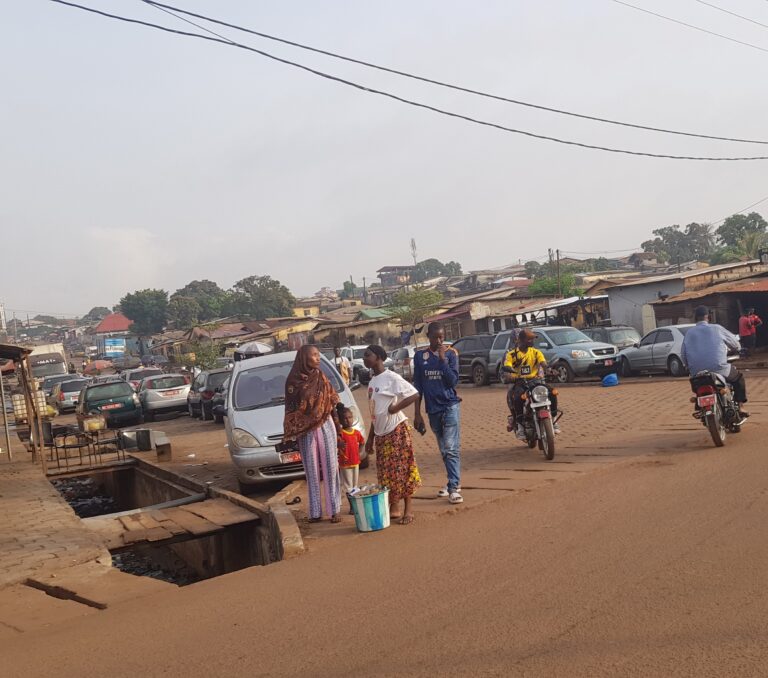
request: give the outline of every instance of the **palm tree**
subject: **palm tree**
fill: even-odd
[[[748,259],[756,259],[760,250],[768,246],[768,233],[758,231],[745,234],[739,241],[738,245],[738,249],[741,254]]]

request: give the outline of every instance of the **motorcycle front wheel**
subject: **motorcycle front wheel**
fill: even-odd
[[[541,437],[539,443],[540,448],[547,460],[552,460],[555,455],[555,437],[553,425],[551,417],[540,421],[540,429]]]
[[[720,447],[724,446],[726,437],[726,428],[721,407],[720,409],[719,405],[715,407],[713,414],[707,417],[707,426],[715,446]]]

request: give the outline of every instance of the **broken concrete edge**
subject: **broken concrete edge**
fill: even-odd
[[[285,506],[288,500],[296,496],[306,487],[306,480],[295,480],[273,496],[267,503],[271,506]]]
[[[299,491],[304,481],[296,481],[280,492],[267,505],[234,492],[196,481],[176,473],[155,461],[131,454],[128,455],[137,461],[138,466],[170,482],[188,489],[206,493],[210,498],[222,498],[257,514],[266,526],[272,526],[279,536],[279,547],[278,560],[290,558],[302,554],[305,548],[298,525],[291,511],[284,506],[285,500],[280,504],[277,497],[286,497]]]
[[[237,505],[252,511],[260,516],[266,525],[270,526],[279,534],[280,550],[278,560],[287,559],[302,554],[306,549],[297,523],[291,511],[284,506],[271,503],[266,504],[231,491],[211,486],[209,490],[211,496],[223,498]]]

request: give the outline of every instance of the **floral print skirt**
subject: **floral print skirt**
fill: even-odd
[[[377,475],[378,483],[390,490],[389,501],[393,503],[401,499],[412,495],[421,484],[421,480],[418,468],[415,461],[411,436],[408,423],[403,421],[391,433],[381,436],[375,435],[374,445],[376,453]]]

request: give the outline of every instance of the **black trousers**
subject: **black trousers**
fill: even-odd
[[[523,408],[522,394],[526,392],[526,385],[522,380],[518,380],[511,384],[507,393],[507,403],[510,411],[515,415],[516,421],[522,418]],[[550,411],[553,417],[557,414],[557,408],[558,402],[557,397],[550,386],[546,385],[549,391],[549,396],[551,403]]]
[[[726,381],[733,385],[734,393],[734,398],[737,403],[747,403],[747,398],[746,387],[744,375],[732,364],[730,372],[726,377]]]

